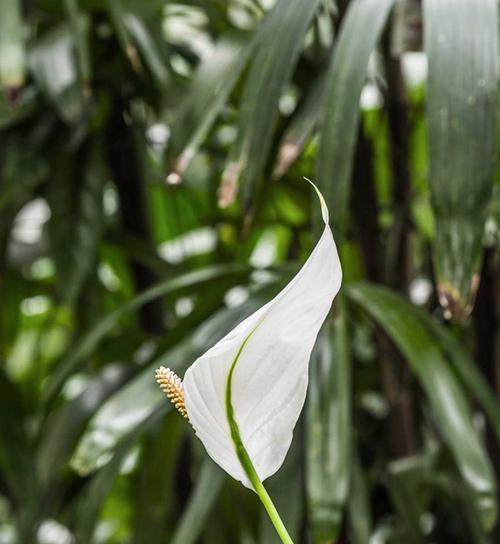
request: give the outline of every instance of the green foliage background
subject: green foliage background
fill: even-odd
[[[500,189],[497,173],[498,2],[391,0],[147,0],[0,0],[0,543],[5,544],[133,543],[148,544],[277,543],[277,538],[256,497],[224,474],[210,461],[189,426],[171,407],[154,382],[154,369],[162,363],[182,375],[186,367],[242,319],[271,298],[295,273],[317,240],[319,209],[304,176],[316,180],[327,200],[345,274],[344,286],[318,339],[311,363],[309,397],[284,467],[266,483],[296,543],[499,543],[498,478],[500,471],[500,295],[499,270]],[[424,62],[428,75],[414,83],[415,67]]]

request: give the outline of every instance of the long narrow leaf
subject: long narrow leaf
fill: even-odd
[[[90,23],[88,15],[79,9],[78,0],[65,0],[65,7],[69,25],[73,34],[79,73],[86,94],[90,91],[91,68],[90,49],[89,37]]]
[[[323,71],[314,82],[298,108],[284,134],[280,143],[280,147],[277,162],[274,169],[273,178],[279,178],[284,175],[293,162],[298,158],[311,134],[318,123],[323,112],[327,78],[327,72]]]
[[[99,343],[116,325],[122,316],[157,298],[165,295],[176,290],[203,283],[221,276],[235,274],[247,275],[250,269],[246,266],[238,265],[231,266],[227,265],[221,265],[198,270],[161,282],[138,295],[132,300],[118,308],[113,312],[106,316],[84,335],[80,339],[67,356],[60,364],[47,386],[44,399],[48,400],[56,394],[67,376],[76,370],[81,363],[89,356]]]
[[[24,83],[26,58],[25,53],[21,12],[22,3],[21,0],[0,0],[0,7],[0,85],[4,87],[8,91],[13,92]]]
[[[467,0],[448,0],[440,1],[426,0],[424,4],[425,48],[429,61],[427,108],[430,171],[429,176],[433,207],[436,220],[436,235],[434,243],[434,260],[440,302],[448,316],[463,319],[470,312],[479,281],[478,272],[482,251],[481,247],[487,208],[493,187],[495,156],[495,130],[498,65],[498,37],[497,2],[493,0],[474,2]]]
[[[314,544],[319,544],[334,541],[338,535],[349,490],[351,463],[351,378],[349,348],[346,326],[345,305],[341,304],[342,310],[335,322],[329,321],[322,332],[318,345],[314,374],[309,391],[309,403],[306,448],[307,470],[307,496],[311,530]]]
[[[386,22],[393,0],[354,0],[349,7],[340,31],[329,71],[325,100],[326,104],[320,136],[321,140],[317,166],[318,184],[331,210],[334,232],[338,236],[342,236],[346,227],[348,194],[359,116],[359,101],[366,75],[369,58]]]
[[[111,461],[96,474],[85,490],[81,495],[78,502],[76,526],[76,534],[78,542],[92,542],[92,538],[102,505],[109,492],[112,485],[127,454],[143,433],[158,423],[164,415],[170,408],[167,403],[162,403],[148,418],[143,421],[124,438],[117,447]]]
[[[253,48],[253,41],[238,34],[229,34],[222,37],[217,43],[213,52],[207,59],[202,61],[192,81],[190,90],[183,104],[179,115],[172,128],[172,140],[168,148],[175,157],[174,168],[168,179],[169,183],[178,183],[214,122],[224,106],[228,97],[239,78],[247,63]]]
[[[320,0],[279,0],[262,24],[256,37],[258,48],[247,78],[242,99],[242,108],[238,138],[231,152],[230,161],[225,171],[220,197],[223,204],[229,204],[233,199],[241,172],[242,197],[246,202],[254,194],[257,181],[263,170],[268,155],[272,137],[278,118],[278,103],[285,84],[290,78],[304,44],[305,34],[320,3]]]
[[[225,477],[224,472],[211,460],[207,459],[203,465],[188,505],[174,534],[171,540],[171,544],[193,544],[197,542],[202,532],[207,518],[221,490]]]
[[[472,491],[471,497],[482,514],[485,527],[492,527],[497,515],[497,486],[490,462],[473,425],[471,413],[466,395],[445,357],[436,344],[432,335],[422,323],[413,306],[395,293],[385,288],[359,283],[349,285],[347,292],[350,297],[380,324],[405,356],[425,392],[441,432],[451,451],[462,476]]]

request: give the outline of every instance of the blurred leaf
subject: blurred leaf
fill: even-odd
[[[177,412],[168,415],[157,433],[153,431],[146,436],[143,447],[138,472],[136,476],[136,484],[134,496],[134,535],[133,542],[137,544],[164,544],[166,528],[171,524],[176,506],[176,493],[174,488],[179,449],[184,430],[191,431],[185,421]],[[210,484],[215,487],[215,483],[212,478]]]
[[[14,102],[16,90],[24,84],[26,59],[25,53],[22,18],[21,15],[22,4],[21,0],[0,0],[0,12],[2,15],[0,18],[0,84],[11,98]]]
[[[106,0],[106,4],[109,12],[109,16],[113,25],[119,44],[129,60],[133,69],[139,73],[142,69],[142,64],[136,48],[132,41],[125,24],[125,20],[126,12],[123,5],[122,0]]]
[[[59,114],[66,123],[75,123],[81,119],[83,111],[83,93],[79,80],[74,55],[72,34],[65,24],[48,31],[36,41],[29,51],[29,65],[37,84],[41,90],[54,105]]]
[[[23,92],[16,99],[15,106],[8,101],[4,94],[0,93],[0,130],[12,127],[18,124],[32,114],[36,106],[36,101],[35,90],[32,88],[25,88]]]
[[[333,228],[337,238],[345,236],[345,230],[347,226],[347,214],[349,187],[359,118],[359,102],[367,71],[369,58],[383,29],[394,0],[355,0],[350,3],[337,39],[327,77],[327,87],[325,93],[326,106],[323,114],[322,127],[320,131],[320,147],[318,155],[317,181],[331,211]]]
[[[50,415],[41,430],[41,440],[37,454],[37,470],[42,484],[48,492],[50,486],[54,486],[54,481],[62,467],[66,466],[71,455],[77,443],[89,420],[106,399],[123,385],[131,374],[131,369],[124,366],[114,366],[108,365],[94,378],[87,384],[84,391],[73,400],[64,405],[61,409]]]
[[[27,413],[27,409],[21,394],[20,388],[10,381],[0,366],[0,397],[2,401],[2,408],[0,412],[0,431],[2,438],[2,443],[0,447],[0,469],[10,492],[20,501],[28,501],[30,496],[36,496],[37,485],[36,478],[31,460],[31,445],[25,424]]]
[[[170,77],[167,67],[166,57],[165,53],[166,43],[162,38],[159,32],[160,28],[157,15],[154,19],[146,19],[135,13],[129,12],[125,14],[124,22],[126,29],[135,43],[146,65],[163,89],[169,85]],[[128,52],[130,57],[130,48]]]
[[[325,95],[327,79],[327,72],[323,70],[313,83],[294,114],[281,140],[277,162],[273,174],[273,178],[279,178],[283,176],[291,165],[299,156],[308,139],[318,123],[323,113],[325,105]]]
[[[214,504],[217,499],[223,484],[226,478],[225,474],[211,459],[207,458],[204,462],[187,506],[179,523],[171,539],[170,544],[195,544],[198,540],[203,531],[207,519]]]
[[[20,305],[26,294],[28,287],[25,282],[14,273],[6,272],[0,280],[0,299],[2,302],[0,306],[0,357],[4,356],[8,348],[13,345],[19,328],[20,320]]]
[[[45,180],[49,170],[49,166],[42,153],[43,142],[38,131],[34,130],[30,134],[22,131],[9,139],[4,146],[2,160],[0,168],[0,213],[4,213],[10,207],[18,208],[34,196],[35,189]]]
[[[80,0],[65,0],[65,9],[67,13],[69,26],[73,35],[76,53],[76,57],[78,61],[78,69],[81,82],[85,93],[87,94],[90,92],[91,68],[89,36],[91,23],[88,14],[81,10],[78,4]]]
[[[499,404],[492,389],[478,368],[475,362],[464,348],[454,336],[442,326],[440,326],[432,319],[421,313],[422,320],[430,327],[431,331],[435,336],[443,352],[447,355],[457,374],[465,386],[474,396],[479,405],[481,405],[489,418],[497,438],[500,444],[500,409]]]
[[[228,98],[247,63],[253,47],[253,41],[244,35],[232,33],[221,37],[216,44],[214,50],[206,59],[202,59],[194,77],[191,82],[190,88],[172,128],[172,140],[168,146],[175,158],[174,168],[168,179],[170,183],[176,183],[182,178],[193,157],[226,103]]]
[[[424,542],[424,536],[421,526],[422,521],[429,505],[430,493],[428,486],[433,471],[432,460],[429,455],[423,455],[409,457],[391,462],[388,466],[388,486],[391,497],[401,517],[402,532],[400,538],[413,544],[419,544]]]
[[[336,540],[340,530],[345,505],[348,496],[351,467],[351,364],[344,303],[340,302],[340,312],[335,321],[329,319],[320,334],[311,371],[307,417],[306,457],[307,461],[307,498],[313,544],[325,544]]]
[[[365,544],[370,541],[370,537],[372,533],[372,515],[370,507],[370,499],[368,485],[365,474],[359,460],[357,452],[355,452],[352,461],[352,473],[348,506],[349,523],[350,533],[352,540],[352,544]]]
[[[462,319],[468,315],[472,307],[479,280],[478,272],[482,253],[482,241],[487,209],[491,196],[494,176],[496,137],[495,127],[498,68],[498,33],[497,2],[493,0],[472,3],[467,0],[434,2],[427,0],[424,4],[425,30],[425,48],[429,61],[427,112],[430,172],[429,179],[436,222],[436,235],[434,245],[434,265],[436,270],[439,298],[447,316]]]
[[[76,371],[97,346],[102,339],[116,326],[122,316],[139,308],[150,301],[179,289],[194,287],[227,275],[233,275],[237,277],[246,276],[250,269],[244,265],[219,265],[196,270],[176,277],[165,280],[138,295],[132,300],[118,308],[113,312],[106,316],[84,335],[80,337],[78,342],[61,362],[56,371],[51,377],[46,389],[45,396],[46,401],[55,395],[68,375]]]
[[[257,30],[257,49],[247,77],[241,102],[242,106],[237,140],[233,146],[220,190],[220,199],[223,205],[229,204],[233,199],[241,172],[242,199],[247,202],[255,194],[255,187],[266,163],[273,133],[277,123],[279,114],[278,104],[285,85],[290,79],[303,46],[306,32],[320,4],[320,0],[311,0],[307,2],[300,0],[279,0]]]
[[[96,142],[74,153],[63,150],[58,171],[51,179],[48,190],[48,196],[51,213],[49,229],[51,248],[56,265],[62,302],[71,305],[75,303],[86,279],[95,266],[97,246],[100,239],[103,221],[103,192],[105,173],[101,155]],[[68,172],[73,169],[79,174],[69,183]],[[82,160],[85,168],[80,168],[76,165]]]
[[[231,330],[234,325],[250,314],[263,304],[263,293],[257,293],[239,307],[222,309],[211,316],[182,340],[158,355],[136,376],[115,394],[111,396],[95,415],[88,426],[71,462],[81,473],[89,473],[101,464],[119,439],[151,414],[160,402],[168,402],[154,379],[154,370],[164,363],[181,376],[190,362],[195,360],[218,340]]]
[[[449,364],[436,344],[429,330],[423,325],[417,309],[394,292],[384,288],[362,283],[353,283],[348,286],[347,294],[381,325],[406,358],[426,394],[440,430],[454,457],[462,476],[469,486],[472,493],[471,497],[482,514],[484,526],[488,528],[493,527],[497,514],[496,483],[489,460],[473,425],[467,398]]]
[[[122,439],[116,448],[113,456],[110,462],[93,477],[81,495],[78,502],[75,531],[77,542],[93,542],[92,538],[98,518],[99,513],[103,503],[110,490],[113,483],[127,454],[143,433],[152,428],[155,427],[169,409],[168,403],[162,403],[152,414],[140,423],[127,435]]]

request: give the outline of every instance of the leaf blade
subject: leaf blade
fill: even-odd
[[[473,425],[467,398],[449,365],[436,345],[432,336],[416,313],[417,309],[389,289],[360,282],[348,285],[347,295],[383,327],[404,355],[422,386],[428,398],[441,431],[454,457],[462,477],[466,481],[474,495],[474,499],[482,514],[485,527],[491,527],[497,515],[496,484],[491,465]]]
[[[343,236],[347,220],[347,206],[349,187],[359,115],[359,101],[368,65],[370,55],[383,28],[393,4],[393,0],[355,0],[349,7],[335,47],[329,71],[325,98],[326,104],[323,123],[320,133],[320,146],[318,154],[317,173],[318,186],[323,193],[330,209],[335,212],[332,218],[332,224],[336,236]]]
[[[461,320],[470,313],[478,281],[477,275],[482,252],[481,245],[487,208],[493,188],[496,138],[495,128],[498,63],[497,3],[493,0],[486,0],[474,6],[468,0],[436,2],[426,0],[424,4],[425,48],[429,61],[427,112],[429,156],[429,180],[436,225],[433,257],[436,270],[439,299],[447,315]]]

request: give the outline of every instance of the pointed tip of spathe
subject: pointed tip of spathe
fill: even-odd
[[[316,192],[317,195],[320,201],[322,215],[323,221],[324,219],[325,224],[329,224],[329,213],[327,205],[325,200],[322,194],[316,184],[308,178],[304,176],[304,180],[305,180],[310,183]]]

